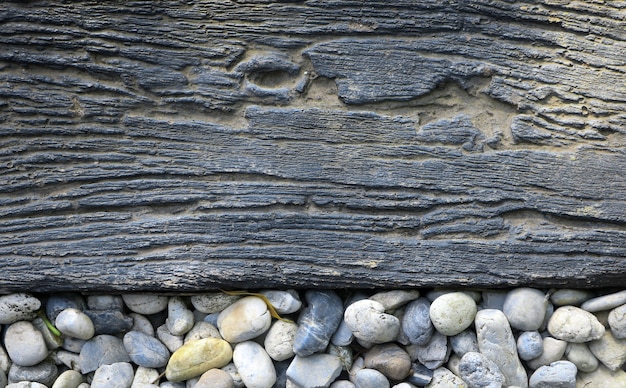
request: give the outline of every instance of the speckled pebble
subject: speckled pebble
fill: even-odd
[[[268,331],[264,341],[264,346],[269,356],[276,361],[284,361],[294,356],[293,345],[294,345],[295,337],[298,327],[295,323],[277,320]]]
[[[242,296],[236,295],[228,295],[222,292],[218,292],[214,293],[209,293],[191,296],[190,300],[195,309],[207,314],[218,313],[242,298]]]
[[[427,384],[424,388],[468,388],[467,384],[459,377],[455,375],[448,369],[443,367],[440,367],[436,369],[435,368],[432,378],[431,382]]]
[[[472,388],[476,387],[485,388],[502,388],[505,384],[505,377],[494,362],[481,353],[469,352],[462,357],[459,366],[460,377]]]
[[[395,340],[399,333],[401,324],[395,316],[385,313],[383,305],[373,300],[365,299],[356,302],[348,306],[345,311],[344,316],[346,323],[356,338],[375,344],[390,342]]]
[[[9,324],[24,320],[32,320],[41,306],[41,302],[36,298],[29,294],[23,293],[15,293],[7,295],[0,296],[0,324]]]
[[[547,328],[551,335],[558,339],[569,342],[580,343],[598,339],[606,332],[604,327],[593,314],[579,308],[572,306],[564,306],[557,309],[552,315],[548,324]]]
[[[129,388],[132,384],[134,374],[132,365],[124,362],[116,363],[108,365],[102,365],[96,370],[91,384],[91,388]]]

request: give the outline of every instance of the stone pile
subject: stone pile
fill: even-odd
[[[273,290],[250,293],[215,292],[190,296],[166,296],[154,294],[86,295],[75,293],[45,295],[15,294],[0,296],[0,320],[3,344],[0,348],[0,387],[105,388],[211,388],[330,387],[337,388],[486,387],[559,388],[626,387],[626,292],[604,293],[568,289],[545,291],[529,288],[506,290],[400,290],[376,292],[356,292]]]

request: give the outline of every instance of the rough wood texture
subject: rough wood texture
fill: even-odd
[[[221,287],[365,287],[561,285],[590,286],[622,285],[626,277],[626,42],[626,3],[619,1],[395,1],[206,1],[150,1],[124,2],[3,2],[0,12],[0,290],[136,290],[191,291]]]

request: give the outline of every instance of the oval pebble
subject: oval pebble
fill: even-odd
[[[25,321],[19,321],[9,325],[5,331],[4,344],[9,357],[17,365],[26,367],[35,365],[43,361],[48,356],[48,350],[42,334],[36,329],[32,323]]]
[[[95,371],[93,379],[91,383],[91,388],[129,388],[132,384],[134,373],[132,365],[125,362],[121,362],[119,363],[115,363],[108,365],[102,365]]]
[[[434,331],[434,327],[430,318],[430,302],[426,297],[421,297],[409,303],[406,308],[402,321],[402,329],[412,344],[419,345],[425,345],[430,339]]]
[[[232,378],[230,374],[220,369],[213,368],[209,370],[202,374],[199,380],[194,386],[194,388],[234,388],[234,383]]]
[[[548,365],[554,362],[559,360],[564,356],[565,350],[567,346],[567,342],[550,337],[545,337],[542,344],[543,350],[540,356],[527,362],[527,366],[531,369],[535,370],[542,366]]]
[[[581,372],[587,372],[585,373],[593,372],[598,367],[599,363],[597,359],[589,349],[587,345],[583,343],[569,343],[566,348],[565,355],[567,359],[576,365],[577,369]]]
[[[55,325],[59,331],[61,331],[64,335],[84,340],[91,339],[95,333],[95,328],[91,319],[84,313],[74,308],[66,308],[58,314],[55,320]]]
[[[479,351],[476,333],[472,330],[464,330],[464,331],[456,335],[449,338],[451,347],[455,354],[456,354],[460,357],[469,352],[477,352]]]
[[[308,356],[325,349],[328,345],[332,336],[337,329],[343,316],[343,303],[337,294],[332,291],[316,291],[310,290],[305,293],[305,299],[309,304],[301,313],[298,320],[298,329],[295,336],[293,349],[296,354],[302,357]]]
[[[21,381],[27,381],[40,383],[46,386],[51,386],[58,375],[58,369],[53,360],[49,358],[33,366],[19,366],[15,364],[11,365],[8,375],[8,382],[13,383]]]
[[[170,333],[174,335],[183,335],[190,331],[194,324],[194,317],[192,311],[187,308],[184,300],[180,297],[170,297],[168,304],[168,317],[166,320],[167,327]]]
[[[511,327],[518,330],[527,331],[533,331],[539,329],[544,320],[548,301],[548,299],[544,293],[538,290],[530,288],[517,288],[508,292],[503,305],[503,311],[508,320]]]
[[[469,352],[462,357],[459,366],[460,377],[471,387],[492,388],[502,388],[505,384],[505,377],[499,369],[497,365],[483,354],[474,352]]]
[[[124,335],[123,340],[124,346],[131,360],[137,365],[148,368],[159,368],[165,366],[169,360],[170,354],[166,346],[160,341],[158,339],[138,331],[130,331]]]
[[[185,344],[172,354],[167,365],[165,373],[168,380],[172,382],[177,382],[187,380],[199,376],[210,369],[215,368],[220,368],[226,365],[231,361],[233,352],[230,344],[222,339],[208,338],[192,341]]]
[[[517,345],[518,353],[521,359],[527,361],[539,357],[543,351],[543,339],[541,335],[538,331],[527,331],[522,333],[518,336]]]
[[[467,328],[473,323],[477,311],[477,307],[474,299],[462,292],[450,292],[442,295],[436,298],[431,304],[429,311],[431,321],[436,330],[447,336],[452,336],[460,333]]]
[[[398,335],[400,330],[400,321],[394,316],[384,312],[384,307],[381,303],[368,299],[364,299],[356,302],[348,306],[345,311],[344,316],[346,323],[356,338],[375,344],[394,341]]]
[[[276,381],[276,372],[272,361],[262,346],[255,342],[251,341],[246,341],[236,345],[233,354],[233,362],[237,368],[242,380],[247,388],[271,388]]]
[[[356,388],[389,388],[390,386],[388,379],[380,372],[376,370],[372,369],[365,368],[358,371],[354,377],[353,382]]]
[[[326,387],[340,375],[342,369],[342,365],[338,357],[329,354],[321,353],[316,353],[306,357],[296,355],[290,364],[286,372],[288,381],[294,384],[298,387]]]
[[[206,338],[222,338],[220,334],[218,329],[212,324],[204,321],[200,321],[195,323],[191,330],[187,332],[184,338],[184,343],[194,340]]]
[[[297,312],[301,308],[302,304],[299,298],[298,293],[294,290],[288,290],[284,291],[276,290],[265,290],[260,293],[265,296],[279,314],[291,314]]]
[[[248,296],[238,300],[220,313],[218,318],[217,325],[222,337],[227,341],[233,343],[243,342],[257,337],[267,331],[271,324],[271,317],[266,304],[262,299],[255,296]]]
[[[132,294],[122,294],[122,299],[130,311],[140,314],[147,315],[155,314],[165,310],[168,305],[168,297],[147,293],[136,293]]]
[[[585,290],[571,289],[560,289],[551,294],[550,300],[554,305],[559,307],[567,305],[573,305],[577,306],[586,301],[592,298],[593,294],[590,292]]]
[[[608,318],[608,323],[611,330],[613,334],[616,338],[626,338],[626,304],[617,307],[610,311]]]
[[[129,356],[124,347],[122,339],[109,335],[98,335],[85,343],[80,352],[80,362],[81,372],[84,374],[94,371],[102,365],[108,365],[120,362],[127,363],[131,361]]]
[[[78,372],[74,370],[66,370],[57,377],[51,388],[77,388],[80,384],[84,382],[84,377]]]
[[[568,388],[576,386],[576,379],[577,369],[575,365],[568,361],[556,361],[547,366],[543,366],[537,369],[531,376],[529,382],[529,388]]]
[[[609,310],[624,304],[626,304],[626,290],[590,299],[586,301],[581,305],[581,309],[585,310],[589,312],[596,312],[600,311]]]
[[[376,345],[366,353],[364,359],[366,368],[376,369],[387,377],[392,380],[398,381],[402,380],[408,376],[410,372],[412,363],[409,354],[397,345],[393,343],[388,343],[386,344]]]
[[[165,324],[158,327],[156,331],[156,335],[159,340],[167,347],[170,352],[174,352],[180,348],[184,343],[184,336],[178,336],[171,334]]]
[[[41,303],[39,299],[27,293],[16,293],[7,295],[0,296],[0,324],[10,324],[24,320],[31,320],[35,318],[38,310],[41,308]]]
[[[294,345],[295,337],[298,327],[295,323],[277,320],[268,331],[264,341],[264,346],[269,356],[276,361],[284,361],[294,356],[293,345]]]
[[[415,290],[392,290],[377,293],[371,296],[369,299],[381,303],[386,311],[394,310],[420,297],[419,291]]]
[[[572,306],[564,306],[557,309],[552,315],[548,323],[548,332],[554,337],[568,342],[581,343],[601,338],[605,331],[604,327],[594,315],[580,308]]]
[[[589,342],[588,345],[589,349],[599,361],[612,371],[616,371],[622,367],[626,361],[626,339],[619,339],[614,337],[610,331],[606,331],[600,339]]]
[[[190,298],[192,304],[196,310],[206,314],[219,313],[243,297],[239,295],[229,295],[222,292],[218,292],[214,293],[210,293],[195,295]]]

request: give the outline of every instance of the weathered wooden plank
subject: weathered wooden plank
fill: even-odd
[[[221,2],[45,3],[7,3],[0,5],[0,257],[3,269],[0,290],[155,290],[188,291],[221,287],[408,287],[442,285],[490,286],[531,285],[604,286],[622,284],[626,273],[626,160],[623,147],[626,130],[626,10],[617,3],[471,1],[367,2],[313,0],[304,2]]]

